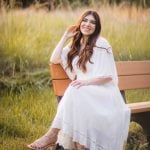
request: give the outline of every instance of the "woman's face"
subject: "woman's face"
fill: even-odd
[[[83,19],[80,25],[80,29],[81,33],[85,36],[89,36],[94,33],[96,26],[96,21],[94,17],[92,16],[94,15],[88,15],[84,18]]]

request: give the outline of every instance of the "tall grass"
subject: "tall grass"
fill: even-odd
[[[4,71],[7,71],[7,67],[9,69],[13,69],[13,67],[15,67],[15,71],[25,71],[38,68],[44,67],[48,64],[48,60],[50,55],[50,52],[53,48],[56,42],[59,38],[61,33],[61,31],[64,25],[64,21],[59,17],[52,14],[49,14],[45,12],[35,12],[31,10],[29,11],[24,11],[26,12],[19,10],[21,11],[16,11],[7,13],[3,13],[1,14],[0,33],[1,31],[0,38],[1,61],[0,65]]]
[[[115,58],[117,60],[149,60],[150,58],[150,43],[149,45],[150,37],[150,30],[149,26],[150,24],[150,20],[148,16],[149,12],[141,10],[137,11],[134,7],[132,8],[125,8],[121,7],[116,9],[116,7],[113,8],[109,9],[103,15],[102,21],[103,33],[111,43],[114,50]]]
[[[14,150],[24,149],[24,145],[25,145],[33,140],[46,131],[50,125],[56,111],[56,98],[54,97],[52,89],[48,88],[49,89],[39,90],[33,90],[29,89],[25,92],[22,94],[11,94],[2,96],[0,102],[1,103],[0,108],[0,142],[0,149],[3,150],[15,149]]]
[[[56,44],[59,40],[64,31],[68,25],[76,23],[76,20],[85,9],[79,9],[72,11],[65,11],[65,10],[49,12],[43,11],[25,10],[23,11],[21,10],[6,12],[5,11],[0,13],[0,64],[1,74],[8,74],[11,70],[14,74],[15,71],[19,72],[26,71],[35,70],[38,68],[42,68],[46,67],[49,61],[49,57]],[[150,24],[150,20],[148,16],[148,10],[138,10],[138,11],[134,8],[126,8],[114,7],[110,8],[104,7],[106,8],[100,7],[102,8],[98,10],[100,14],[102,22],[102,36],[106,37],[110,42],[113,48],[116,60],[139,60],[150,59],[150,55],[149,51],[150,47],[150,30],[149,26]]]

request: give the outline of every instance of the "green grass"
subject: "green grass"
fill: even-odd
[[[134,90],[127,90],[125,94],[126,95],[127,103],[142,102],[146,101],[150,101],[150,88],[146,89],[142,89]]]
[[[9,149],[14,149],[16,150],[23,149],[24,145],[31,142],[31,141],[39,136],[47,130],[50,125],[56,111],[57,106],[56,99],[53,93],[52,89],[48,88],[47,89],[39,90],[28,89],[28,90],[21,94],[6,94],[1,97],[0,102],[1,103],[0,108],[0,142],[0,149],[6,150]]]
[[[1,12],[0,15],[0,66],[1,71],[0,74],[6,75],[8,74],[14,74],[15,72],[32,71],[38,68],[46,68],[49,62],[49,57],[52,51],[62,35],[68,25],[75,24],[77,19],[84,10],[83,8],[72,11],[58,10],[52,12],[29,10],[19,10],[7,12]],[[149,26],[150,24],[150,20],[148,16],[148,10],[136,10],[134,7],[129,9],[128,8],[112,7],[102,7],[97,11],[100,13],[102,25],[102,36],[109,40],[113,48],[116,61],[117,60],[141,60],[150,59],[150,55],[149,51],[150,47],[150,30]]]
[[[1,96],[0,103],[0,149],[3,150],[15,150],[26,149],[25,145],[31,142],[46,132],[50,125],[53,119],[56,112],[57,105],[57,101],[55,95],[54,97],[53,91],[51,88],[47,88],[39,90],[34,90],[29,88],[27,90],[20,94],[8,94],[6,93]],[[128,101],[129,102],[133,102],[130,100],[134,100],[136,99],[137,101],[142,100],[144,101],[149,100],[150,94],[150,89],[147,90],[129,91],[126,93]],[[137,140],[135,136],[139,133],[141,134],[142,132],[142,138],[143,136],[145,141],[146,141],[146,137],[144,135],[140,126],[135,124],[136,123],[132,123],[130,127],[131,137],[132,135],[135,143],[132,145],[136,145]]]
[[[102,13],[102,32],[105,37],[109,40],[112,45],[114,51],[115,59],[118,60],[149,60],[150,58],[150,52],[149,54],[150,46],[149,42],[150,38],[150,31],[149,27],[150,23],[150,19],[148,19],[148,15],[146,11],[142,10],[137,11],[134,7],[132,9],[126,8],[113,8],[109,9],[104,13]]]

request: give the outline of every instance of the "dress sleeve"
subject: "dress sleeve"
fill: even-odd
[[[96,77],[111,77],[113,82],[116,84],[118,84],[118,78],[117,74],[116,67],[113,54],[112,49],[111,47],[106,48],[108,49],[102,48],[96,48],[94,58],[95,62],[94,60],[94,66],[93,75]]]
[[[68,44],[67,46],[63,48],[61,55],[61,65],[65,71],[69,78],[69,79],[74,80],[76,76],[73,70],[71,73],[71,71],[68,67],[67,69],[67,55],[70,49]]]

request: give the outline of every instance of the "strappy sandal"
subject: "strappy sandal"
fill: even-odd
[[[55,145],[57,138],[57,136],[53,136],[51,137],[47,135],[45,135],[43,136],[32,143],[26,146],[31,150],[46,150],[46,149]]]

